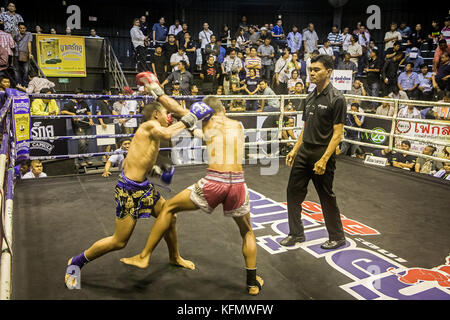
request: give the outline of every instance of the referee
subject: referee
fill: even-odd
[[[311,178],[319,196],[326,227],[329,235],[329,240],[320,246],[324,249],[333,249],[343,246],[346,242],[337,201],[332,189],[335,169],[335,151],[342,138],[344,125],[346,118],[346,102],[342,93],[333,87],[329,80],[333,69],[333,61],[331,56],[325,55],[319,55],[311,59],[310,74],[310,79],[312,83],[316,84],[316,88],[306,98],[302,103],[304,127],[292,151],[287,155],[286,164],[292,167],[287,188],[287,199],[289,227],[290,231],[288,236],[279,243],[284,246],[292,246],[305,240],[304,229],[301,219],[301,205],[307,194],[307,187]]]

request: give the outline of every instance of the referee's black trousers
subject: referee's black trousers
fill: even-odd
[[[325,223],[329,236],[329,240],[340,240],[345,238],[340,214],[335,195],[332,190],[336,160],[334,153],[327,162],[326,170],[323,175],[317,175],[313,170],[315,164],[322,156],[325,153],[327,146],[314,145],[303,142],[293,163],[289,179],[287,190],[288,221],[290,230],[289,235],[294,236],[304,236],[304,228],[301,219],[301,205],[307,194],[307,188],[310,180],[312,179],[320,200]]]

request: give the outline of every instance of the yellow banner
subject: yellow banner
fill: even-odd
[[[37,57],[38,63],[46,77],[86,77],[85,41],[84,37],[78,36],[52,35],[44,34],[36,34]]]

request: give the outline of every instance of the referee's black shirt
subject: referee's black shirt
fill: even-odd
[[[317,96],[317,88],[306,97],[302,104],[303,117],[302,119],[305,123],[303,135],[303,142],[316,145],[328,145],[330,142],[333,135],[333,126],[337,124],[345,124],[347,110],[345,97],[343,95],[340,91],[333,87],[332,83],[328,83],[330,84]]]

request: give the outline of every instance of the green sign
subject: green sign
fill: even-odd
[[[69,79],[67,78],[60,78],[58,79],[59,83],[69,84],[67,83],[69,83]]]

